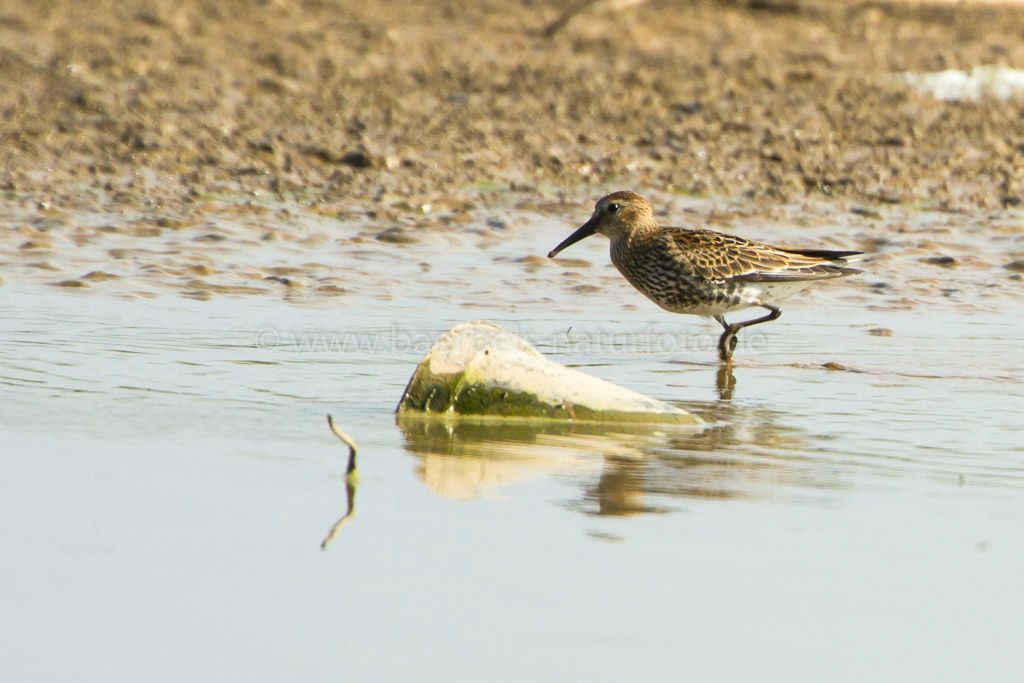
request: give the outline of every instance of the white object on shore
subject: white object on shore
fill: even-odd
[[[946,101],[977,101],[989,97],[1001,100],[1005,100],[1024,95],[1024,70],[989,65],[975,67],[969,71],[949,70],[939,72],[921,73],[908,72],[900,74],[900,78],[914,87],[918,92]]]
[[[528,342],[490,323],[474,321],[459,325],[442,335],[419,364],[404,393],[397,410],[401,415],[416,414],[449,416],[576,420],[596,422],[658,422],[697,425],[702,421],[687,411],[548,360]]]

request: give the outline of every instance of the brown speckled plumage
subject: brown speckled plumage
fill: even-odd
[[[735,344],[735,335],[742,327],[777,318],[781,313],[775,303],[812,285],[816,281],[844,277],[861,271],[847,267],[847,259],[860,252],[786,249],[708,230],[658,226],[649,203],[634,192],[615,192],[598,201],[592,218],[551,252],[550,256],[597,231],[611,239],[610,256],[615,266],[634,287],[661,307],[672,312],[714,317],[725,329],[719,344],[722,360],[729,360]],[[762,306],[770,311],[769,316],[742,323],[726,324],[724,313],[752,306]]]

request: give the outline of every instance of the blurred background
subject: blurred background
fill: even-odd
[[[0,107],[3,139],[0,183],[6,191],[50,197],[88,187],[119,191],[127,203],[147,198],[177,209],[205,193],[244,191],[310,193],[331,200],[369,200],[390,193],[431,201],[470,186],[508,186],[548,196],[555,187],[617,183],[683,193],[741,194],[784,201],[810,197],[845,197],[886,202],[928,201],[952,208],[1015,205],[1022,199],[1020,103],[992,98],[950,106],[908,87],[901,74],[1024,65],[1021,13],[1010,2],[863,2],[795,0],[602,2],[332,2],[325,0],[89,2],[18,1],[0,9]]]

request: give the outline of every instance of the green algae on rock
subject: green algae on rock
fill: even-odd
[[[528,342],[490,323],[473,321],[455,327],[440,337],[417,367],[404,392],[396,411],[401,416],[416,415],[443,417],[544,419],[604,422],[671,423],[689,425],[702,424],[699,418],[681,409],[559,364],[546,358]]]

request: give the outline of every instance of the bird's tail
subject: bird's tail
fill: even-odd
[[[804,250],[786,249],[786,251],[800,255],[815,258],[819,258],[831,261],[837,262],[837,265],[859,261],[865,257],[864,252],[854,251],[818,250]]]

